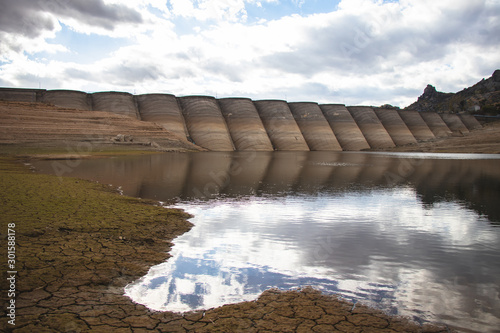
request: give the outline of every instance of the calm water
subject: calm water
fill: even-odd
[[[85,178],[120,186],[125,195],[154,199],[182,208],[195,215],[192,230],[176,239],[171,258],[166,262],[151,268],[146,276],[127,286],[125,293],[135,301],[156,310],[182,311],[211,308],[223,304],[255,299],[267,288],[291,289],[310,285],[329,293],[339,294],[347,300],[364,303],[391,313],[413,317],[418,321],[440,322],[465,331],[499,332],[500,318],[500,155],[485,155],[287,152],[261,153],[212,153],[150,155],[79,161],[38,162],[34,166],[41,171]]]

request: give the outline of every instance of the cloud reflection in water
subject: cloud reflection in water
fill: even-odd
[[[405,186],[391,189],[373,190],[369,192],[337,194],[321,193],[315,196],[257,197],[240,201],[236,200],[184,203],[177,205],[195,215],[193,229],[176,239],[171,258],[166,263],[153,267],[146,277],[127,287],[126,292],[133,300],[156,310],[183,311],[208,308],[257,298],[263,291],[272,287],[287,289],[310,285],[329,293],[338,293],[349,300],[359,300],[392,313],[415,316],[424,320],[439,321],[452,314],[454,323],[469,326],[475,322],[500,322],[494,315],[500,309],[498,300],[490,297],[497,292],[500,269],[488,261],[497,256],[500,239],[476,213],[456,203],[448,202],[424,209],[414,190]],[[474,311],[471,299],[491,307],[479,315]]]

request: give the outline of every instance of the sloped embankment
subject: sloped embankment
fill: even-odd
[[[175,151],[200,150],[200,148],[173,133],[154,123],[137,120],[129,117],[107,112],[80,110],[56,107],[51,105],[40,103],[14,102],[0,101],[0,145],[20,145],[24,146],[64,148],[69,147],[78,148],[78,152],[95,151],[102,149],[116,149],[120,146],[125,146],[130,149]]]

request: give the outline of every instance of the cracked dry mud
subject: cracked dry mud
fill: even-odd
[[[10,158],[0,158],[0,179],[3,188],[0,194],[0,213],[2,217],[2,234],[7,223],[16,223],[17,265],[16,326],[8,325],[6,314],[6,280],[2,279],[2,299],[0,328],[15,332],[250,332],[447,332],[446,327],[420,326],[401,318],[388,316],[383,313],[364,306],[350,304],[333,296],[324,295],[311,288],[295,291],[267,290],[255,301],[229,305],[207,310],[182,314],[167,312],[155,312],[133,302],[123,295],[123,287],[146,273],[149,267],[165,260],[175,237],[189,230],[188,214],[178,210],[161,208],[148,201],[120,196],[108,186],[70,178],[59,179],[53,176],[34,174]]]

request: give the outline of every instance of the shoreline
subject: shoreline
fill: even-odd
[[[2,214],[8,223],[16,223],[17,262],[20,267],[17,277],[16,312],[16,327],[8,324],[6,306],[2,306],[1,325],[14,332],[59,332],[63,331],[96,332],[112,331],[116,332],[155,331],[182,332],[273,331],[335,331],[356,332],[363,328],[382,332],[390,329],[397,332],[447,332],[447,328],[428,325],[422,327],[403,318],[390,316],[380,311],[347,302],[336,297],[324,295],[310,287],[299,291],[267,290],[255,301],[226,305],[217,308],[181,314],[152,311],[141,305],[133,303],[123,292],[125,285],[146,274],[149,268],[167,259],[175,237],[190,230],[189,215],[179,210],[160,207],[153,201],[120,196],[112,187],[79,179],[44,175],[31,172],[13,157],[1,157],[0,162],[0,178],[5,189],[0,196],[2,203]],[[2,304],[5,300],[6,293],[2,292]]]

